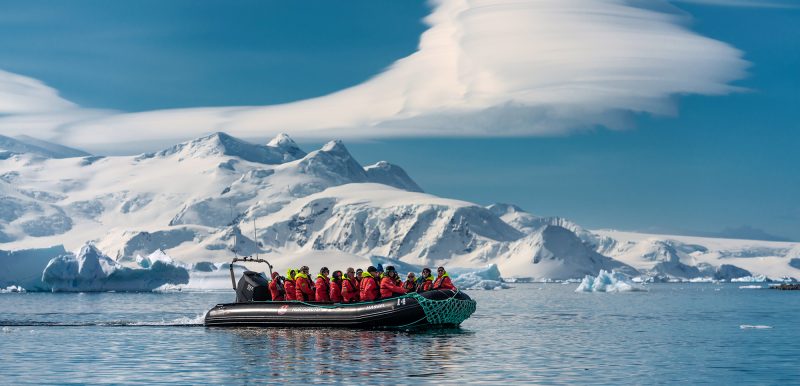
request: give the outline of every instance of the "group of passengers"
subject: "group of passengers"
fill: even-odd
[[[349,268],[344,272],[337,270],[329,277],[331,271],[326,267],[321,268],[313,283],[309,275],[309,268],[305,265],[298,270],[292,269],[288,270],[286,277],[280,276],[277,272],[273,272],[269,288],[273,300],[278,301],[288,300],[311,301],[330,303],[349,303],[373,301],[392,297],[414,292],[423,292],[436,289],[449,290],[456,289],[444,267],[438,267],[436,279],[429,268],[424,268],[419,278],[412,272],[408,272],[407,279],[403,282],[393,266],[387,266],[385,272],[379,263],[378,268],[371,266],[366,270]]]

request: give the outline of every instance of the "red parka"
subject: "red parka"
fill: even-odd
[[[390,277],[386,276],[381,279],[380,284],[380,292],[381,298],[387,298],[391,297],[395,294],[401,295],[406,293],[406,290],[400,286],[397,285],[395,280]]]
[[[295,286],[295,282],[293,278],[287,277],[287,280],[284,281],[285,295],[285,300],[295,300],[296,298]]]
[[[296,300],[301,301],[312,301],[315,299],[311,281],[306,274],[301,272],[296,275],[295,288]]]
[[[434,280],[432,276],[428,276],[428,277],[423,279],[422,283],[419,286],[418,292],[424,292],[433,289],[433,280]]]
[[[410,292],[415,292],[417,288],[417,286],[416,279],[407,279],[403,284],[403,288],[405,289],[407,293]]]
[[[341,292],[342,302],[347,303],[359,302],[359,290],[358,285],[355,279],[350,279],[346,277],[341,281]]]
[[[433,289],[455,290],[457,288],[453,284],[448,274],[444,273],[442,276],[438,276],[434,282]]]
[[[380,295],[378,286],[374,277],[367,272],[362,272],[362,278],[360,284],[360,301],[364,302],[369,301],[373,301],[379,299]]]
[[[279,282],[279,275],[277,272],[273,272],[272,276],[272,280],[268,285],[271,295],[273,301],[281,301],[285,300],[285,297],[281,290],[283,289],[278,286]]]
[[[315,285],[316,292],[315,299],[318,302],[330,302],[330,288],[329,279],[322,275],[323,274],[318,274],[316,278]]]
[[[336,303],[342,303],[342,292],[341,294],[342,286],[342,282],[345,280],[334,280],[332,279],[330,283],[330,301]]]

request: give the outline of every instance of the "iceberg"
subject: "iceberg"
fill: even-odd
[[[136,268],[124,267],[102,253],[93,244],[85,244],[77,255],[63,255],[52,259],[42,273],[42,282],[48,284],[53,292],[77,292],[122,291],[151,291],[166,284],[186,284],[189,280],[189,274],[186,268],[160,260],[150,261],[147,268]]]
[[[0,293],[22,293],[26,292],[25,288],[24,288],[17,286],[13,285],[5,288],[0,288]]]
[[[734,282],[747,282],[760,283],[772,281],[769,278],[764,275],[756,275],[754,276],[747,276],[735,278],[733,278],[729,281]]]
[[[586,275],[574,292],[619,292],[642,291],[646,291],[645,288],[637,284],[628,276],[620,272],[614,271],[609,272],[605,270],[600,270],[598,276]]]
[[[49,291],[50,287],[45,283],[41,281],[43,271],[51,259],[62,255],[69,254],[62,245],[59,245],[47,248],[41,248],[11,251],[0,250],[0,288],[6,288],[12,286],[16,286],[31,291]]]
[[[447,271],[450,276],[453,283],[457,288],[464,289],[482,289],[489,290],[511,288],[503,280],[496,264],[490,264],[482,268],[447,268]],[[402,278],[409,272],[413,272],[418,275],[424,267],[403,262],[398,260],[385,257],[373,256],[370,259],[372,265],[376,266],[380,264],[384,266],[393,265]]]

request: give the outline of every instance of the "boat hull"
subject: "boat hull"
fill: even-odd
[[[451,327],[459,324],[474,311],[476,303],[461,291],[430,291],[422,294],[413,294],[371,302],[348,304],[332,304],[291,301],[271,301],[218,304],[206,314],[204,325],[218,327],[332,327],[355,328],[384,328],[395,329],[429,327]],[[461,312],[467,317],[442,320],[431,316],[437,305],[455,301],[467,308],[467,312]]]

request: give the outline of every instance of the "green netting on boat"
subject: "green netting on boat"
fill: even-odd
[[[434,300],[426,298],[418,294],[414,293],[406,296],[415,298],[422,307],[427,319],[428,323],[434,325],[458,325],[471,316],[476,310],[476,302],[472,300],[461,300],[454,297],[442,300]]]

